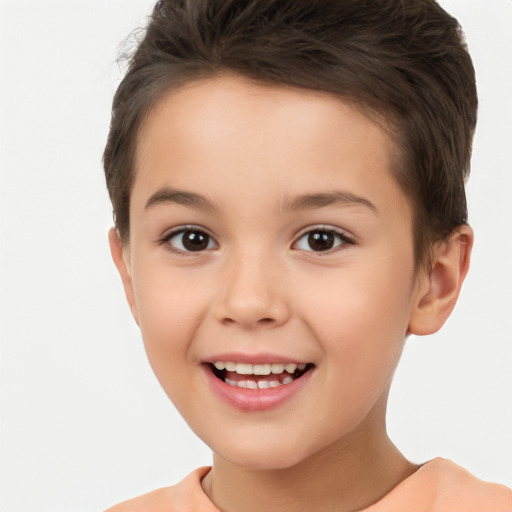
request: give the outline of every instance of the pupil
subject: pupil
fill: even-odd
[[[311,248],[315,251],[325,251],[331,249],[334,245],[334,234],[327,232],[315,232],[309,234],[308,238],[308,242]]]
[[[182,241],[185,248],[190,251],[197,251],[202,250],[207,248],[208,244],[208,236],[203,233],[195,231],[187,231],[184,232]]]

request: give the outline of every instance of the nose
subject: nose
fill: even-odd
[[[276,262],[267,256],[253,254],[245,257],[240,256],[232,258],[225,262],[225,269],[223,281],[215,311],[217,319],[225,325],[235,324],[247,329],[278,326],[286,323],[290,315],[289,303],[286,297],[286,289],[283,271]]]

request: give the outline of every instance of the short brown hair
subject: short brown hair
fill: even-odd
[[[114,97],[110,130],[103,160],[108,189],[113,206],[115,223],[124,242],[129,238],[129,209],[137,139],[141,123],[152,107],[166,92],[194,80],[229,71],[269,85],[286,85],[331,93],[385,120],[397,149],[396,179],[414,206],[414,236],[416,260],[425,262],[432,243],[450,235],[456,227],[467,223],[467,209],[464,185],[468,175],[472,141],[477,115],[477,99],[474,70],[459,23],[432,0],[160,0],[154,8],[142,40],[131,57],[127,72]]]

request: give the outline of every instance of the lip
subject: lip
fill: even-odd
[[[305,364],[310,361],[303,361],[277,355],[273,355],[268,353],[251,354],[235,353],[221,353],[203,360],[204,363],[213,363],[221,361],[224,362],[232,362],[250,364],[262,364],[281,363],[286,364],[290,363],[295,364]]]
[[[201,364],[202,368],[210,386],[214,393],[222,400],[230,406],[236,409],[243,411],[252,412],[270,410],[280,406],[299,393],[308,383],[315,368],[312,368],[291,383],[272,388],[255,389],[241,388],[235,386],[231,386],[215,376],[208,364]],[[242,360],[237,355],[236,362],[249,362],[253,364],[264,364],[271,361],[258,358],[257,361],[253,358]],[[271,362],[296,362],[286,359],[279,359],[273,358]],[[214,361],[232,361],[232,358],[219,358]]]

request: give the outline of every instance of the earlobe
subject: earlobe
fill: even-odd
[[[130,307],[133,316],[138,325],[137,309],[136,309],[132,279],[130,267],[130,263],[127,256],[127,251],[122,242],[119,233],[116,228],[111,228],[109,231],[109,243],[112,257],[115,264],[121,277],[125,293],[126,298]]]
[[[469,268],[470,258],[474,236],[471,227],[463,225],[457,228],[448,240],[440,242],[435,246],[432,252],[432,263],[430,273],[425,273],[420,278],[409,324],[409,333],[419,335],[433,334],[441,328],[453,310],[459,295],[461,287]]]

